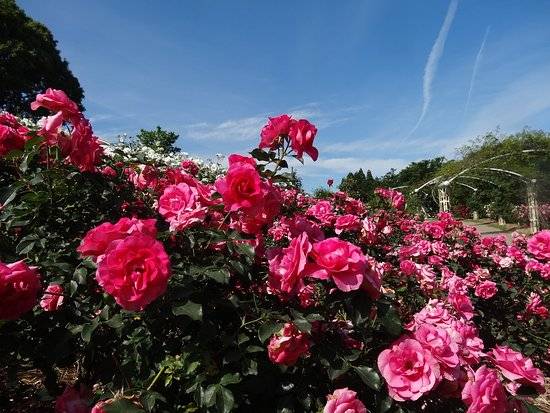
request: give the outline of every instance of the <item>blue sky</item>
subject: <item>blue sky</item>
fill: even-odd
[[[411,161],[442,154],[452,158],[456,147],[476,136],[499,127],[502,132],[516,132],[525,126],[550,130],[550,0],[418,0],[276,1],[134,1],[18,0],[19,5],[34,19],[46,24],[59,42],[58,46],[85,90],[87,114],[97,135],[109,140],[121,133],[134,134],[141,128],[151,129],[158,125],[180,133],[179,147],[202,158],[218,153],[246,152],[258,144],[259,131],[267,116],[288,113],[307,118],[319,127],[316,143],[321,155],[315,164],[309,159],[299,171],[308,190],[325,183],[328,176],[338,180],[349,171],[361,167],[379,175],[392,168],[399,169]]]

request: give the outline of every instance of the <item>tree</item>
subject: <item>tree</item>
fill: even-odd
[[[141,129],[136,137],[141,144],[153,148],[162,153],[172,153],[179,152],[180,148],[175,147],[174,145],[177,140],[179,135],[174,132],[164,130],[158,125],[155,130],[147,130]]]
[[[48,28],[30,18],[16,5],[15,0],[0,0],[0,109],[19,115],[35,117],[46,113],[30,111],[30,103],[38,93],[42,93],[49,87],[62,90],[84,110],[82,103],[84,93],[77,78],[73,75],[66,60],[61,57],[56,42]]]

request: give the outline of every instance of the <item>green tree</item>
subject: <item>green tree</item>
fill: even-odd
[[[19,115],[30,116],[42,116],[41,111],[35,112],[30,111],[30,102],[34,100],[35,96],[50,87],[64,90],[70,98],[80,105],[83,111],[82,101],[85,96],[77,78],[73,75],[66,60],[61,57],[56,42],[48,28],[27,16],[16,4],[14,0],[0,0],[0,110],[5,110]]]
[[[164,130],[158,125],[155,130],[147,130],[141,129],[139,133],[136,136],[137,140],[143,145],[153,148],[158,151],[162,153],[172,153],[179,152],[180,148],[175,147],[174,145],[177,140],[179,135],[174,132]]]

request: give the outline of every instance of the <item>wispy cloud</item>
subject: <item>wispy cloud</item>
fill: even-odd
[[[432,47],[424,70],[423,83],[423,104],[421,114],[416,124],[405,139],[407,139],[414,134],[422,122],[428,110],[432,97],[432,84],[437,71],[439,61],[443,53],[448,33],[454,19],[458,5],[458,0],[451,0],[445,18],[438,35]]]
[[[399,158],[370,158],[348,157],[336,157],[338,158],[319,159],[316,163],[306,162],[305,166],[295,161],[291,161],[290,165],[299,171],[299,174],[308,177],[329,177],[340,176],[352,171],[356,171],[361,168],[366,171],[370,169],[374,175],[381,175],[385,173],[391,168],[400,169],[406,166],[409,161]]]
[[[466,102],[464,109],[464,117],[467,114],[474,86],[475,81],[481,60],[483,56],[484,51],[486,42],[490,31],[491,26],[488,26],[486,30],[480,47],[476,56],[472,72],[468,94]]]

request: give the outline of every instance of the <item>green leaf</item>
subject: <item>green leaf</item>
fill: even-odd
[[[283,323],[279,323],[268,322],[264,324],[259,328],[258,332],[258,336],[261,342],[263,343],[269,339],[272,335],[279,331],[280,331],[284,324]]]
[[[369,367],[365,366],[357,366],[359,367],[354,366],[353,368],[358,375],[366,385],[374,390],[378,391],[380,388],[381,380],[377,372],[373,369]]]
[[[378,405],[377,413],[386,413],[391,407],[393,403],[393,399],[392,398],[388,396],[382,400],[381,401]]]
[[[185,315],[195,321],[202,320],[203,312],[202,305],[193,302],[189,300],[186,304],[172,308],[172,313],[177,316],[181,315]]]
[[[153,391],[147,391],[141,395],[140,400],[143,406],[147,412],[151,412],[155,406],[158,399],[166,403],[166,398],[161,394],[157,392]]]
[[[99,323],[97,318],[91,321],[93,322],[83,325],[81,333],[82,340],[88,343],[90,342],[93,331],[98,327]]]
[[[127,399],[120,399],[114,401],[103,407],[103,410],[107,413],[145,413],[145,411],[139,408]]]
[[[529,403],[525,402],[523,402],[524,407],[526,408],[528,413],[543,413],[542,410],[539,409],[535,406]]]
[[[219,283],[224,284],[228,284],[229,280],[230,274],[228,270],[223,268],[217,269],[219,268],[214,268],[216,269],[209,269],[205,271],[205,275],[209,278],[210,278]]]
[[[239,373],[227,373],[221,378],[220,383],[221,385],[226,386],[230,384],[235,384],[240,382],[241,378]]]
[[[257,148],[250,152],[251,156],[260,161],[269,161],[270,158],[269,153],[261,149]]]
[[[110,319],[106,322],[107,325],[112,328],[117,329],[121,328],[124,324],[121,314],[116,314]]]
[[[213,406],[216,402],[216,396],[218,385],[212,384],[205,390],[202,396],[202,403],[205,407],[209,407]]]
[[[218,386],[217,392],[216,403],[219,412],[227,413],[231,412],[234,406],[234,396],[230,390],[222,386]]]
[[[402,326],[401,321],[397,312],[392,305],[387,311],[381,319],[381,322],[387,332],[394,336],[399,336],[402,330]]]

